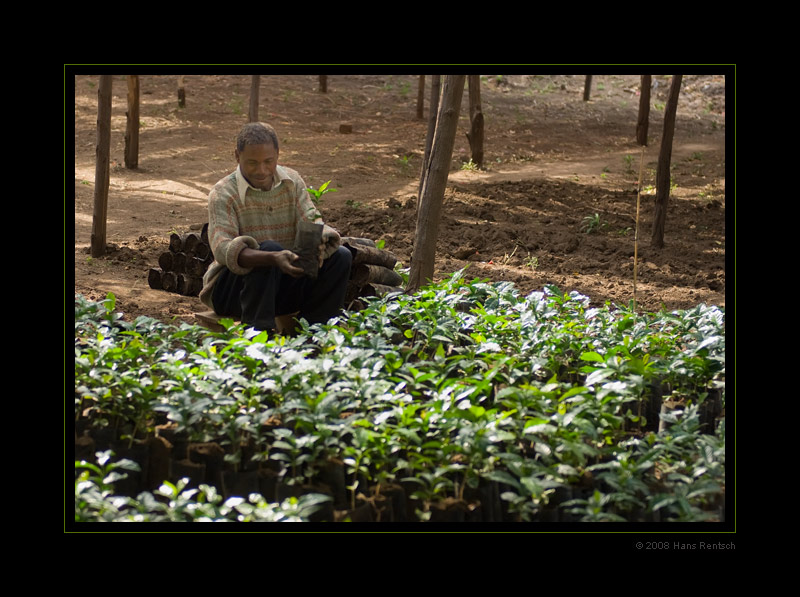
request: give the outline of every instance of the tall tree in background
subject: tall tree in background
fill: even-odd
[[[128,109],[126,115],[126,126],[124,154],[124,162],[127,169],[138,169],[139,139],[139,131],[140,127],[139,122],[139,98],[140,92],[138,75],[128,75],[127,80],[127,99]]]
[[[98,109],[94,205],[92,230],[90,247],[92,257],[99,257],[105,253],[106,247],[107,210],[110,170],[110,148],[111,126],[112,96],[112,75],[101,75],[98,88]]]
[[[259,99],[260,75],[251,75],[251,81],[249,102],[248,119],[249,122],[257,122],[259,118]]]
[[[433,279],[435,255],[438,236],[438,228],[445,188],[447,184],[466,75],[446,75],[443,82],[441,103],[436,122],[436,127],[417,212],[416,230],[407,291],[414,292]]]
[[[636,138],[639,145],[643,146],[647,146],[647,139],[649,124],[650,96],[652,76],[650,75],[641,75],[640,95],[639,108],[636,130]]]
[[[468,75],[470,129],[467,136],[470,145],[472,162],[479,168],[483,168],[484,154],[484,118],[481,105],[480,82],[480,75]]]
[[[668,200],[670,192],[670,176],[671,156],[678,100],[682,75],[673,75],[665,111],[663,132],[656,177],[656,187],[655,210],[652,233],[651,244],[654,248],[662,248],[664,244],[664,237]]]
[[[186,104],[185,83],[185,75],[178,75],[178,89],[177,93],[178,97],[178,104],[179,108],[184,108]]]
[[[418,89],[416,111],[416,115],[417,119],[422,120],[424,117],[424,105],[425,83],[425,75],[418,75]]]
[[[438,114],[441,84],[441,75],[432,75],[431,84],[431,90],[429,114],[428,127],[426,139],[426,144],[420,174],[420,180],[418,193],[418,197],[421,198],[426,174],[428,170],[428,166]]]

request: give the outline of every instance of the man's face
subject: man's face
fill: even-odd
[[[237,150],[234,151],[242,173],[251,185],[262,190],[270,190],[272,186],[276,170],[278,158],[278,152],[274,146],[270,144],[263,144],[261,145],[248,145],[240,152]]]

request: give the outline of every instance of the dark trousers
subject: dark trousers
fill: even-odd
[[[275,316],[299,312],[298,318],[304,318],[310,323],[324,323],[342,312],[352,261],[352,254],[346,247],[340,247],[333,255],[324,261],[315,280],[306,277],[296,278],[284,273],[278,267],[257,268],[245,275],[238,275],[225,268],[215,283],[212,298],[214,310],[218,315],[237,319],[260,330],[275,329]],[[283,247],[272,241],[264,241],[259,248],[266,251],[282,251]]]

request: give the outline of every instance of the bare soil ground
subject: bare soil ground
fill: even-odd
[[[634,235],[641,149],[634,140],[639,94],[639,75],[594,75],[590,101],[583,101],[583,75],[489,75],[482,76],[481,93],[486,129],[484,170],[470,168],[466,92],[439,233],[435,276],[440,279],[469,264],[468,277],[513,281],[524,293],[552,284],[566,291],[578,290],[600,306],[608,301],[627,305],[633,297]],[[207,194],[215,182],[234,169],[233,138],[247,118],[250,78],[240,74],[185,76],[186,106],[179,109],[175,75],[141,75],[139,168],[129,170],[123,165],[127,102],[126,76],[113,77],[112,155],[107,226],[108,252],[100,259],[89,256],[94,195],[98,75],[75,75],[75,293],[98,301],[112,291],[125,318],[146,315],[168,321],[174,318],[195,323],[194,312],[205,310],[198,299],[148,288],[147,273],[167,248],[170,232],[185,232],[207,220]],[[314,189],[329,180],[337,192],[325,194],[320,207],[327,221],[344,235],[386,240],[384,245],[408,266],[412,254],[418,181],[428,122],[416,117],[417,76],[401,74],[329,76],[327,93],[320,92],[316,75],[262,75],[259,117],[275,126],[281,138],[280,162],[297,170]],[[637,302],[642,310],[683,309],[702,303],[725,306],[726,273],[725,160],[725,78],[721,75],[685,75],[680,96],[672,157],[672,189],[663,250],[650,247],[655,177],[669,77],[655,75],[639,223]],[[341,124],[352,125],[352,133],[339,132]]]

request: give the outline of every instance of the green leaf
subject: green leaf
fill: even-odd
[[[597,384],[601,382],[615,373],[614,369],[598,369],[593,372],[586,378],[585,385],[590,386]]]
[[[278,449],[290,451],[294,449],[294,446],[293,446],[287,442],[280,440],[273,442],[272,446]]]
[[[483,477],[489,480],[514,487],[521,490],[521,486],[517,478],[516,478],[507,472],[499,470],[491,471],[483,475]]]
[[[587,392],[590,390],[584,386],[575,386],[563,394],[559,399],[559,401],[563,401],[573,396],[582,394]]]
[[[547,420],[539,418],[533,418],[526,421],[524,428],[524,434],[536,434],[540,433],[547,434],[551,434],[558,430],[554,425],[550,424]]]

